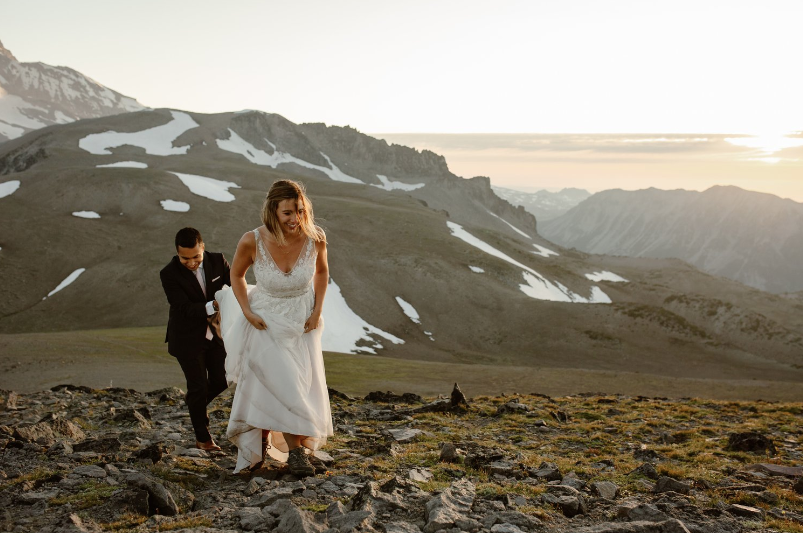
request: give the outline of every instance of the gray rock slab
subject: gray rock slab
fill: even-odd
[[[45,422],[42,422],[28,426],[14,428],[14,438],[25,442],[34,443],[44,446],[52,446],[58,440],[53,430],[49,424]]]
[[[515,525],[506,523],[504,524],[496,524],[491,527],[491,533],[522,533],[521,529]]]
[[[432,533],[444,529],[451,528],[457,520],[465,519],[470,511],[476,495],[476,490],[474,484],[467,480],[460,480],[453,483],[449,487],[426,503],[427,523],[424,529],[424,533]]]
[[[618,507],[617,512],[618,516],[627,518],[634,521],[662,522],[668,520],[670,517],[655,506],[648,503],[640,503]]]
[[[160,483],[153,479],[147,477],[143,474],[137,473],[126,476],[126,482],[130,485],[147,491],[150,497],[150,504],[156,514],[171,516],[178,514],[180,510],[172,494]]]
[[[352,510],[360,510],[373,512],[378,515],[400,509],[406,509],[407,507],[401,495],[396,490],[392,493],[387,493],[380,490],[378,483],[372,481],[365,484],[363,488],[359,489],[353,497],[351,503]]]
[[[263,514],[261,509],[257,507],[244,507],[237,510],[236,515],[239,519],[239,527],[246,531],[252,531],[261,527],[265,521],[265,517]]]
[[[104,478],[108,475],[107,471],[103,468],[99,466],[95,465],[83,465],[76,467],[72,473],[86,477],[95,478]]]
[[[746,466],[743,470],[766,473],[775,476],[783,476],[793,478],[797,478],[803,476],[803,467],[789,466],[780,465],[765,463],[757,463]]]
[[[575,529],[573,533],[690,533],[683,523],[676,519],[671,519],[666,521],[657,523],[653,522],[612,523],[610,522],[588,527]]]
[[[729,505],[725,510],[736,516],[755,519],[759,519],[763,518],[764,513],[761,509],[749,506],[742,505],[738,504]]]
[[[655,493],[668,492],[670,491],[688,495],[692,487],[690,485],[666,476],[661,476],[656,483],[653,490]]]
[[[315,520],[314,515],[308,511],[304,511],[291,504],[280,516],[278,524],[273,531],[277,533],[321,533],[327,529],[326,525]]]
[[[391,522],[384,525],[385,533],[421,533],[421,530],[414,524],[407,522],[396,521],[398,522]]]
[[[403,443],[406,442],[411,442],[424,432],[417,429],[405,427],[405,428],[388,429],[387,432],[397,442]]]
[[[373,515],[370,511],[352,511],[342,515],[329,518],[329,526],[337,529],[340,531],[352,531],[363,526],[368,525]]]
[[[598,481],[590,484],[591,493],[605,499],[613,500],[619,495],[619,487],[615,483],[607,481]]]
[[[427,469],[421,468],[413,468],[408,472],[408,476],[410,480],[418,482],[426,482],[433,478],[434,474]]]
[[[520,528],[533,529],[540,527],[542,525],[541,521],[537,518],[518,511],[499,511],[487,515],[483,521],[483,525],[487,528],[497,524],[511,524]]]
[[[293,494],[293,489],[289,487],[280,487],[263,492],[257,495],[249,502],[249,506],[254,507],[263,507],[271,505],[279,500],[292,498]]]
[[[558,467],[555,463],[543,462],[537,470],[531,472],[530,475],[537,478],[546,480],[548,481],[559,480],[563,477]]]

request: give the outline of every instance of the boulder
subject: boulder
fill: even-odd
[[[619,495],[619,487],[614,483],[607,481],[598,481],[590,484],[591,493],[602,498],[613,500]]]
[[[529,407],[521,403],[517,400],[513,400],[501,405],[497,409],[497,415],[508,414],[525,414],[530,410]]]
[[[426,503],[426,512],[427,522],[423,533],[433,533],[440,530],[453,527],[456,521],[466,519],[475,499],[476,491],[474,484],[468,480],[463,479],[452,483],[449,487]]]
[[[530,476],[548,481],[554,481],[561,480],[563,477],[556,463],[542,462],[538,469],[530,472]]]
[[[774,456],[777,452],[774,444],[771,439],[764,435],[756,432],[743,432],[741,433],[734,433],[729,435],[728,444],[726,448],[729,451],[738,451],[758,453],[766,453]]]
[[[588,510],[586,502],[582,493],[571,487],[564,485],[551,485],[547,487],[547,493],[542,495],[542,501],[552,505],[559,509],[566,516],[570,518],[580,514],[586,514]]]
[[[631,503],[620,506],[617,510],[617,516],[633,521],[662,522],[668,520],[670,517],[653,505],[648,503]]]
[[[572,533],[690,533],[689,529],[680,521],[676,519],[670,519],[662,522],[603,523],[593,526],[575,529]]]
[[[666,476],[661,476],[657,481],[653,490],[654,493],[668,492],[670,491],[682,494],[689,494],[692,485],[687,484]]]
[[[406,427],[389,429],[388,428],[387,432],[396,442],[405,443],[414,441],[417,437],[423,433],[422,431],[417,429]]]
[[[653,480],[657,480],[659,478],[659,474],[651,462],[646,462],[641,465],[632,471],[627,474],[630,475],[641,475]]]
[[[167,490],[163,484],[140,473],[134,473],[127,476],[126,481],[129,485],[147,491],[149,495],[149,515],[158,514],[169,516],[173,516],[180,513],[181,511],[172,494]]]
[[[384,524],[384,529],[385,533],[421,533],[421,531],[416,525],[406,522],[397,521]]]
[[[760,509],[754,507],[737,504],[727,506],[726,510],[733,515],[748,518],[759,520],[763,519],[764,512]]]
[[[93,452],[103,454],[111,454],[119,452],[122,446],[121,440],[113,437],[108,438],[90,439],[73,445],[74,453],[87,452]]]
[[[351,501],[351,510],[359,510],[370,511],[377,514],[381,514],[399,509],[407,509],[399,490],[388,493],[381,490],[376,482],[371,481],[365,484],[366,485],[355,494]]]
[[[56,443],[57,439],[56,435],[50,425],[45,422],[41,422],[28,426],[16,427],[13,435],[15,439],[25,442],[34,443],[48,447]]]
[[[322,523],[316,521],[315,516],[310,512],[302,510],[291,503],[284,512],[279,516],[278,525],[272,530],[276,533],[321,533],[328,528]]]

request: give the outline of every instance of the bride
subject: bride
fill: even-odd
[[[286,461],[294,475],[312,475],[315,471],[304,449],[317,450],[333,434],[332,422],[321,347],[321,336],[324,325],[321,312],[328,281],[328,266],[325,234],[314,222],[312,205],[301,185],[291,180],[278,180],[271,186],[262,209],[263,226],[244,234],[238,244],[231,268],[231,290],[219,291],[216,296],[220,308],[221,332],[227,349],[226,370],[228,381],[237,383],[226,436],[239,448],[235,472],[258,465],[267,454],[280,461]],[[257,286],[246,285],[245,274],[253,264]]]

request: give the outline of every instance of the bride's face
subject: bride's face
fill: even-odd
[[[303,216],[304,210],[303,204],[299,204],[298,200],[288,199],[280,201],[276,213],[280,226],[285,234],[294,234],[298,231],[300,218]]]

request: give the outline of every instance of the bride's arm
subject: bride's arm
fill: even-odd
[[[246,319],[257,329],[267,329],[267,325],[259,316],[252,312],[248,299],[247,290],[247,283],[245,279],[245,275],[248,269],[253,264],[256,250],[256,243],[254,234],[248,231],[239,241],[232,263],[230,273],[232,290],[239,304]]]
[[[316,268],[313,278],[313,287],[315,295],[315,302],[313,310],[304,327],[304,331],[307,332],[317,328],[319,324],[325,295],[329,279],[329,275],[326,242],[316,242],[317,253]]]

